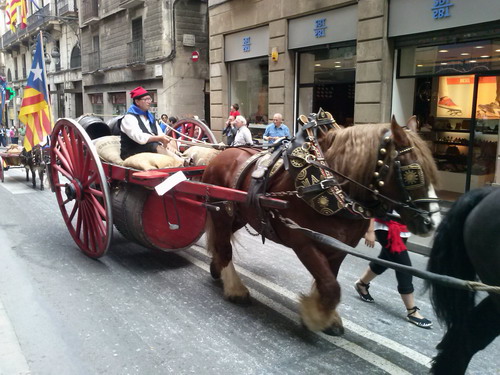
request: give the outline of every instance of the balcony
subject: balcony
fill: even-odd
[[[140,6],[144,4],[144,0],[120,0],[120,2],[119,4],[121,8],[134,8]]]
[[[99,21],[99,5],[98,0],[82,0],[82,23],[85,25],[89,25],[95,23]]]
[[[57,3],[57,7],[58,15],[61,16],[76,16],[77,11],[77,7],[75,3],[75,0],[59,0]]]
[[[50,15],[50,5],[45,5],[45,6],[28,17],[27,22],[27,31],[30,32],[35,30],[46,22],[53,20],[49,17]],[[23,30],[18,29],[18,35],[20,31],[25,31]]]
[[[88,54],[89,62],[89,71],[95,71],[100,69],[101,67],[100,55],[100,51],[93,51],[95,52],[91,52]]]
[[[127,43],[128,49],[128,58],[127,60],[128,64],[133,65],[140,66],[145,64],[146,58],[145,60],[144,47],[144,40],[142,39],[138,39],[140,40],[135,40],[131,42]]]

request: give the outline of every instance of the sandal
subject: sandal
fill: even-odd
[[[366,283],[366,284],[360,280],[358,280],[355,284],[355,289],[359,295],[360,299],[365,302],[373,303],[375,301],[374,300],[368,291],[370,284],[371,283]],[[366,290],[366,294],[363,293],[360,287],[363,286]]]
[[[412,316],[416,311],[420,310],[417,306],[413,306],[415,307],[406,310],[410,313],[407,314],[407,320],[412,323],[418,326],[419,327],[428,329],[429,328],[434,324],[429,320],[425,318],[418,318],[414,316]]]

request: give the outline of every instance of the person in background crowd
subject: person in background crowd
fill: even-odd
[[[168,119],[170,125],[172,126],[178,121],[177,117],[173,116],[170,116]]]
[[[374,247],[375,239],[383,246],[378,258],[409,266],[412,265],[406,245],[406,241],[410,234],[407,228],[402,224],[392,220],[371,219],[369,228],[365,236],[365,242],[367,246]],[[432,322],[422,316],[419,312],[419,308],[415,305],[414,296],[414,287],[412,283],[412,275],[395,270],[398,283],[398,291],[407,310],[407,320],[421,328],[431,328]],[[373,303],[374,300],[368,291],[371,281],[377,276],[383,273],[387,268],[371,261],[368,267],[360,278],[355,283],[355,288],[362,301]]]
[[[279,138],[290,137],[290,133],[288,127],[283,123],[283,119],[281,113],[276,113],[273,117],[273,123],[269,124],[266,128],[263,137],[264,141],[269,141],[270,144],[276,142]]]
[[[236,135],[234,140],[231,145],[234,146],[239,146],[252,145],[253,143],[252,136],[250,131],[247,126],[247,120],[242,116],[240,115],[235,118],[234,124],[237,129]]]
[[[163,132],[165,133],[167,128],[168,120],[168,116],[166,114],[162,114],[159,121],[159,125]]]
[[[5,126],[1,125],[0,126],[0,146],[6,147],[6,131]]]
[[[19,131],[17,127],[13,126],[11,129],[11,140],[12,144],[18,145],[19,139]]]
[[[172,152],[167,149],[169,140],[157,124],[153,114],[149,111],[152,100],[151,96],[144,88],[139,86],[130,92],[133,103],[129,108],[121,123],[121,158],[124,159],[141,152],[149,152],[166,154],[172,156]]]
[[[235,116],[230,115],[227,120],[225,124],[225,129],[224,127],[223,133],[227,138],[227,144],[230,145],[234,142],[234,140],[237,130],[238,129],[234,126]]]
[[[26,128],[24,124],[21,124],[19,130],[20,141],[20,145],[23,146],[24,144],[24,140],[26,132]]]
[[[234,116],[234,118],[235,118],[240,115],[239,108],[239,104],[235,103],[231,105],[229,116]]]

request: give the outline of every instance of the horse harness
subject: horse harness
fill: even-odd
[[[321,149],[317,141],[317,131],[320,126],[324,126],[328,129],[336,125],[335,120],[326,117],[321,111],[305,122],[299,133],[290,141],[284,140],[272,145],[270,149],[253,154],[240,168],[233,181],[232,187],[236,189],[240,188],[249,170],[255,166],[248,192],[247,205],[257,208],[258,217],[261,224],[260,232],[264,241],[265,236],[272,239],[278,238],[270,223],[269,213],[259,203],[259,195],[274,196],[294,195],[300,198],[318,213],[327,216],[337,215],[352,219],[366,219],[385,216],[389,209],[386,202],[416,211],[417,215],[429,215],[429,212],[418,208],[416,203],[427,203],[435,200],[431,199],[412,200],[408,192],[425,186],[424,176],[421,166],[416,162],[402,166],[399,157],[411,151],[413,146],[388,152],[392,136],[391,130],[387,130],[382,137],[372,182],[368,187],[327,166]],[[284,192],[266,192],[269,178],[283,165],[293,178],[296,190]],[[341,185],[335,176],[338,176],[372,193],[375,203],[361,203],[350,198],[343,190]],[[398,202],[379,193],[378,189],[385,185],[385,180],[393,163],[398,183],[404,198],[402,202]]]

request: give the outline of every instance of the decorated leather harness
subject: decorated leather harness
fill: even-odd
[[[372,182],[368,187],[328,167],[321,149],[317,141],[317,132],[320,127],[330,128],[338,126],[330,115],[320,110],[319,114],[308,117],[301,116],[302,128],[291,141],[284,140],[276,144],[269,150],[255,154],[242,166],[233,184],[233,188],[239,188],[248,170],[255,165],[249,190],[248,204],[256,208],[261,224],[260,232],[263,237],[276,238],[265,209],[260,206],[258,196],[264,194],[270,196],[295,195],[300,198],[316,211],[325,216],[339,215],[353,219],[364,219],[385,216],[390,209],[388,205],[405,207],[430,220],[431,213],[415,206],[420,203],[429,203],[435,199],[411,200],[410,191],[421,188],[425,186],[424,176],[421,166],[416,162],[402,166],[398,157],[411,151],[412,147],[389,151],[392,138],[390,129],[382,137]],[[282,165],[293,178],[296,190],[289,192],[266,192],[269,177]],[[383,186],[393,163],[396,177],[404,199],[401,203],[379,193],[379,189]],[[372,193],[373,201],[361,203],[351,199],[343,190],[337,176],[350,182]]]

